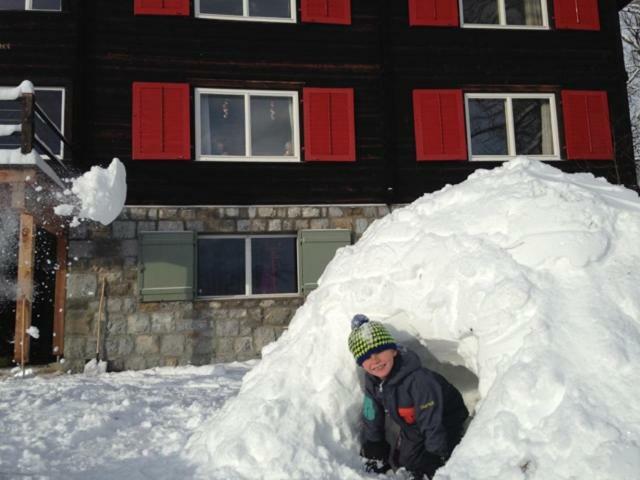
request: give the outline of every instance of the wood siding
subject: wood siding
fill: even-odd
[[[92,164],[108,164],[112,157],[119,157],[128,167],[128,204],[214,204],[225,205],[326,203],[407,202],[450,183],[459,183],[477,168],[495,167],[499,162],[417,162],[413,119],[412,90],[430,88],[489,92],[552,92],[557,95],[562,152],[565,159],[560,96],[561,89],[602,90],[608,93],[616,161],[560,161],[552,164],[566,171],[587,171],[633,187],[636,182],[617,9],[613,2],[600,0],[601,32],[409,26],[408,0],[352,0],[352,25],[301,24],[299,10],[297,24],[203,19],[189,17],[133,15],[133,0],[66,0],[63,13],[0,12],[0,22],[11,25],[1,29],[0,43],[11,43],[11,51],[0,50],[0,83],[14,84],[28,77],[37,85],[67,86],[67,103],[73,111],[73,123],[67,131],[80,147],[83,169]],[[354,88],[356,144],[356,162],[267,163],[132,160],[132,82],[168,82],[189,83],[193,103],[193,88],[236,88],[298,91],[300,99],[304,87]]]

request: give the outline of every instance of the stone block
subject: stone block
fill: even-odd
[[[264,323],[268,325],[287,325],[292,317],[292,312],[290,308],[280,307],[275,307],[273,308],[265,309],[264,318]]]
[[[310,223],[310,225],[312,229],[325,229],[329,228],[329,219],[323,218],[319,219],[312,219]]]
[[[65,315],[65,333],[68,335],[87,335],[90,331],[90,327],[93,315],[91,311],[84,310],[68,309]]]
[[[174,314],[170,312],[155,312],[151,314],[151,332],[156,333],[167,333],[175,331],[175,327]]]
[[[195,211],[192,209],[180,209],[178,216],[182,219],[185,220],[193,220],[196,218]]]
[[[120,298],[108,298],[106,302],[106,311],[113,312],[120,312],[122,309],[122,299]]]
[[[135,238],[136,234],[136,222],[132,221],[116,221],[111,224],[113,238],[120,239],[130,239]]]
[[[278,232],[282,231],[282,221],[279,219],[273,219],[268,221],[267,231],[271,232]]]
[[[219,230],[220,232],[229,233],[234,233],[236,230],[236,221],[234,220],[230,220],[226,219],[228,220],[222,220],[220,223]]]
[[[199,336],[192,339],[192,348],[193,354],[197,355],[201,355],[212,354],[214,350],[214,339],[210,337],[205,337]]]
[[[158,222],[158,231],[184,231],[184,223],[181,221],[163,220]]]
[[[137,354],[144,355],[149,354],[158,353],[160,349],[159,340],[158,336],[148,335],[140,335],[135,338],[135,350]]]
[[[229,218],[238,218],[239,214],[239,208],[235,207],[228,207],[224,209],[224,214],[223,212],[224,217]]]
[[[346,217],[342,217],[344,218],[332,218],[330,221],[330,228],[345,229],[352,229],[353,223],[353,222],[352,218]]]
[[[237,227],[236,227],[238,232],[246,232],[250,231],[251,222],[248,220],[238,220],[237,223]]]
[[[96,297],[97,285],[97,278],[95,274],[78,274],[70,273],[67,277],[67,298],[74,299],[90,299]]]
[[[150,220],[157,220],[158,218],[158,210],[155,208],[149,208],[147,212],[147,218]]]
[[[81,224],[75,227],[69,229],[69,240],[87,240],[89,237],[89,232],[87,224]]]
[[[186,228],[186,230],[199,232],[203,232],[205,230],[204,227],[204,222],[200,220],[190,220],[185,222]]]
[[[143,220],[147,218],[147,209],[145,208],[135,207],[133,208],[129,208],[127,209],[129,216],[132,220]]]
[[[216,322],[216,336],[221,337],[234,337],[238,335],[240,326],[240,321],[233,319],[221,319]]]
[[[162,367],[163,366],[170,367],[177,367],[179,363],[178,358],[176,357],[164,357],[161,362]]]
[[[103,315],[102,322],[103,320],[103,332],[106,325],[107,331],[111,334],[123,334],[127,333],[127,321],[124,315],[120,314],[108,313]]]
[[[90,241],[77,241],[71,240],[69,243],[69,248],[68,255],[70,259],[79,258],[91,258],[94,254],[95,246],[94,242]]]
[[[249,207],[248,210],[248,218],[255,218],[257,214],[257,208],[255,207]]]
[[[288,207],[287,212],[287,216],[290,218],[299,218],[301,215],[301,208],[299,207]]]
[[[285,232],[294,232],[295,230],[295,221],[290,219],[286,219],[282,221],[282,231]]]
[[[239,337],[234,340],[234,352],[239,358],[247,355],[251,355],[255,354],[253,347],[253,339],[250,337]]]
[[[308,218],[319,217],[320,215],[320,209],[316,207],[305,207],[303,208],[302,209],[302,217],[304,218]]]
[[[127,358],[126,358],[124,362],[124,366],[125,370],[142,370],[146,368],[146,364],[144,356],[132,356]]]
[[[137,314],[129,315],[127,321],[127,329],[128,333],[132,334],[149,333],[151,330],[150,315],[142,313]]]
[[[226,356],[229,358],[233,358],[234,353],[234,349],[235,339],[233,338],[217,338],[215,341],[215,349],[216,357],[221,356]]]
[[[309,225],[309,220],[296,220],[295,223],[295,229],[298,230],[304,229],[308,229],[310,224]]]
[[[257,219],[251,221],[251,231],[256,232],[262,232],[266,231],[267,227],[267,223],[265,220]]]
[[[64,357],[70,359],[81,359],[83,360],[91,356],[89,345],[86,336],[65,335],[65,340]],[[93,345],[93,354],[95,357],[95,342]]]
[[[175,220],[177,217],[178,210],[174,208],[160,208],[158,211],[158,218],[162,220]]]
[[[276,336],[275,329],[271,327],[258,327],[253,333],[253,339],[256,351],[260,352],[264,346],[276,340]]]
[[[157,225],[155,221],[139,221],[141,222],[137,222],[137,233],[140,234],[141,232],[150,231],[156,231],[157,227]]]
[[[328,212],[329,217],[343,217],[344,215],[344,211],[342,208],[338,207],[329,207]]]
[[[390,212],[390,210],[388,206],[379,206],[378,209],[378,218],[381,218],[389,214]]]
[[[181,354],[184,350],[185,343],[185,339],[184,335],[176,334],[172,334],[170,335],[164,335],[161,339],[161,345],[160,350],[162,354],[167,355],[171,355],[176,356]]]
[[[358,234],[362,234],[367,228],[369,224],[367,220],[368,219],[358,218],[355,222],[355,233]]]
[[[258,207],[258,216],[264,218],[272,218],[276,216],[276,209],[275,209],[271,207]]]

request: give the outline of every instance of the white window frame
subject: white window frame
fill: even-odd
[[[36,87],[34,88],[36,103],[38,100],[38,91],[62,91],[61,102],[61,125],[60,130],[63,135],[65,134],[65,113],[66,95],[66,91],[64,87]],[[59,159],[64,158],[64,144],[60,139],[60,154],[55,157]],[[49,156],[45,154],[39,154],[41,158],[45,159],[49,159]],[[34,123],[37,116],[37,113],[34,110]],[[19,99],[15,101],[19,101]],[[36,134],[37,136],[37,129]],[[35,151],[35,144],[34,149]]]
[[[512,102],[513,99],[548,99],[550,103],[550,111],[553,140],[553,145],[554,153],[551,155],[526,155],[540,160],[549,161],[554,161],[561,160],[560,153],[559,135],[557,109],[555,98],[555,94],[551,93],[465,93],[465,118],[467,135],[468,157],[471,161],[507,161],[517,157],[516,149],[515,130]],[[506,100],[505,107],[505,117],[506,126],[508,155],[473,155],[472,149],[471,126],[469,103],[473,99],[499,99]]]
[[[468,23],[464,21],[464,1],[475,1],[473,0],[458,0],[459,6],[460,25],[464,28],[508,29],[542,30],[549,30],[549,13],[547,0],[538,0],[541,2],[542,14],[542,25],[514,25],[506,23],[506,11],[505,0],[496,0],[498,3],[498,7],[499,23],[495,24],[486,24]]]
[[[195,0],[195,15],[197,18],[212,19],[238,21],[251,21],[258,22],[281,23],[296,23],[297,21],[296,0],[289,0],[291,16],[290,18],[270,17],[264,17],[250,16],[248,15],[249,9],[249,0],[241,0],[243,4],[243,15],[231,15],[202,13],[201,11],[200,4],[201,0]]]
[[[300,147],[300,132],[298,92],[294,91],[264,90],[226,89],[195,88],[196,157],[196,161],[239,162],[264,162],[268,163],[281,162],[290,163],[301,162]],[[245,121],[245,152],[251,152],[251,125],[250,102],[251,96],[262,96],[292,98],[292,140],[294,144],[294,154],[290,156],[253,156],[247,153],[243,156],[235,155],[202,155],[201,134],[201,96],[210,94],[219,95],[244,95]]]
[[[214,239],[218,240],[231,239],[244,239],[245,253],[245,294],[233,295],[198,295],[199,285],[196,284],[195,292],[198,299],[218,299],[222,298],[227,299],[266,298],[292,298],[300,295],[300,283],[299,266],[300,262],[299,253],[299,249],[297,245],[297,235],[293,234],[251,235],[232,234],[228,235],[204,234],[198,236],[197,240]],[[296,256],[294,270],[296,277],[296,292],[284,293],[252,294],[252,278],[251,263],[252,259],[251,250],[251,238],[263,239],[268,238],[290,238],[296,240]],[[196,254],[196,279],[200,266],[198,256]]]

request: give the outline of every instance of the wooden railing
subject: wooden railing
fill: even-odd
[[[53,169],[59,173],[68,173],[70,169],[70,160],[74,150],[73,146],[64,136],[60,130],[44,111],[37,102],[36,94],[32,93],[23,93],[20,98],[22,106],[21,119],[21,144],[20,148],[22,154],[30,154],[36,146],[40,152],[48,156],[45,160]],[[40,119],[45,126],[68,148],[63,149],[64,154],[64,158],[59,158],[44,141],[39,138],[36,129],[36,117]]]

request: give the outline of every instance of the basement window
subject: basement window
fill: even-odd
[[[296,8],[295,0],[195,0],[195,8],[196,16],[202,18],[229,20],[261,21],[266,22],[283,22],[296,23]]]
[[[240,296],[286,294],[298,294],[297,261],[297,237],[293,235],[280,235],[278,236],[202,236],[198,238],[198,254],[197,291],[199,297],[216,296]]]
[[[61,0],[2,0],[0,3],[0,10],[17,10],[40,11],[61,11]]]
[[[299,161],[298,100],[298,92],[201,89],[196,89],[196,148],[198,160],[234,161]]]
[[[549,25],[548,17],[547,0],[460,0],[461,24],[466,27],[487,28],[503,27],[508,28],[548,29]]]
[[[542,160],[560,160],[555,98],[553,94],[465,94],[465,100],[469,156],[470,160],[507,160],[519,155],[526,155]]]

